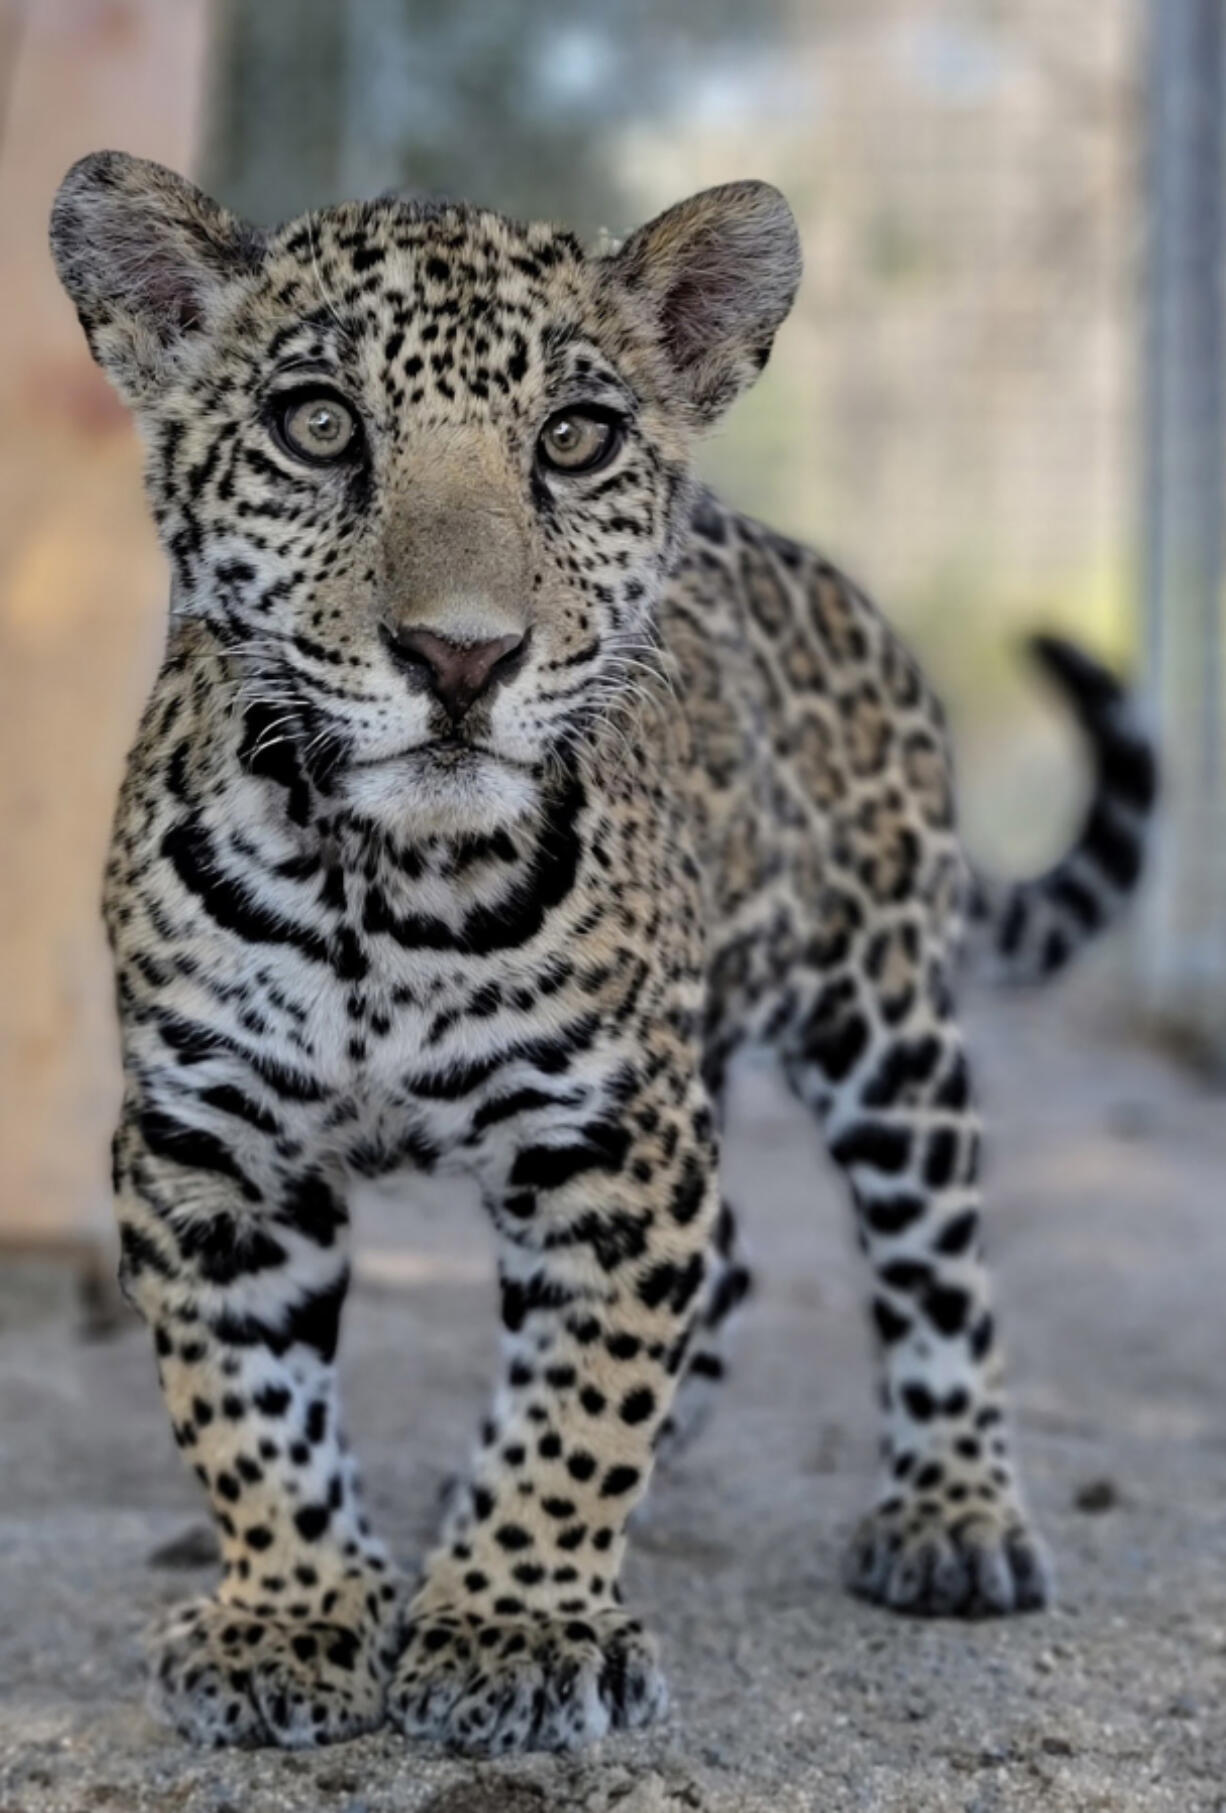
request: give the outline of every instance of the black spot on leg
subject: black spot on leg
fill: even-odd
[[[287,1189],[277,1218],[325,1249],[333,1245],[338,1230],[346,1225],[348,1217],[344,1205],[324,1179],[314,1173],[295,1181]]]
[[[959,1050],[947,1074],[943,1079],[934,1097],[934,1106],[960,1112],[967,1107],[970,1097],[969,1079],[965,1057]]]
[[[950,1337],[960,1334],[965,1326],[970,1307],[970,1299],[967,1292],[961,1288],[935,1285],[925,1293],[922,1302],[924,1312],[941,1334]]]
[[[914,1041],[901,1040],[888,1049],[863,1095],[863,1105],[868,1108],[888,1108],[907,1098],[930,1078],[940,1057],[941,1047],[939,1040],[931,1034]]]
[[[856,1199],[867,1226],[874,1233],[891,1236],[901,1233],[920,1219],[926,1211],[927,1204],[924,1196],[906,1192],[896,1192],[888,1196],[874,1198],[858,1192]]]
[[[868,1047],[870,1037],[867,1023],[859,1014],[853,1014],[821,1030],[811,1029],[806,1036],[804,1048],[806,1056],[815,1063],[829,1081],[839,1084],[849,1076]]]
[[[929,1138],[925,1163],[925,1180],[930,1188],[938,1189],[947,1186],[953,1174],[957,1153],[957,1136],[953,1128],[943,1127],[934,1130]]]
[[[882,1282],[894,1290],[905,1292],[916,1292],[924,1288],[931,1280],[931,1268],[924,1262],[901,1258],[883,1267],[881,1273]]]
[[[622,1169],[629,1144],[629,1136],[622,1128],[602,1123],[591,1123],[582,1129],[582,1140],[578,1143],[564,1147],[542,1146],[525,1148],[516,1157],[508,1181],[514,1191],[538,1191],[558,1189],[592,1169],[614,1175]]]
[[[628,1394],[622,1401],[620,1408],[620,1415],[623,1421],[632,1425],[645,1421],[653,1414],[656,1404],[654,1393],[648,1388],[642,1387]]]
[[[639,1482],[640,1474],[637,1468],[626,1465],[618,1465],[609,1469],[601,1483],[600,1496],[604,1498],[623,1495],[633,1489]]]
[[[857,1123],[838,1136],[832,1144],[832,1154],[837,1164],[844,1169],[861,1164],[887,1174],[895,1174],[905,1169],[911,1154],[911,1134],[904,1128],[866,1121]]]
[[[902,1386],[900,1395],[905,1409],[916,1421],[925,1422],[930,1421],[936,1413],[936,1402],[930,1389],[922,1382],[910,1381]]]
[[[882,1298],[874,1298],[872,1305],[872,1313],[878,1334],[883,1344],[888,1346],[896,1343],[905,1337],[912,1328],[911,1320],[894,1309],[890,1303]]]
[[[257,1228],[240,1227],[232,1216],[223,1212],[199,1221],[190,1222],[176,1231],[180,1249],[188,1259],[199,1259],[206,1276],[217,1282],[226,1282],[248,1270],[259,1270],[284,1261],[285,1251]],[[252,1203],[262,1201],[262,1193],[238,1165],[228,1145],[213,1134],[180,1121],[166,1112],[150,1108],[141,1113],[138,1123],[141,1136],[150,1155],[185,1168],[226,1176],[237,1183],[243,1196]],[[276,1254],[266,1253],[257,1241],[267,1241]],[[240,1239],[245,1249],[242,1258],[233,1250]],[[216,1278],[208,1268],[211,1264],[219,1268]]]
[[[949,1220],[941,1230],[934,1244],[934,1250],[942,1255],[955,1257],[965,1253],[972,1244],[977,1234],[979,1219],[977,1211],[968,1209]]]
[[[508,1523],[500,1526],[495,1532],[495,1539],[502,1548],[510,1552],[525,1549],[533,1545],[533,1538],[529,1531],[516,1524]]]
[[[294,1514],[294,1523],[300,1535],[307,1541],[317,1541],[323,1534],[331,1521],[331,1512],[327,1504],[309,1504],[300,1507]]]
[[[564,1286],[548,1280],[541,1273],[534,1273],[527,1281],[505,1277],[500,1282],[503,1325],[512,1333],[520,1331],[527,1317],[537,1311],[564,1308],[572,1299],[572,1293]]]
[[[335,1358],[341,1310],[348,1283],[347,1269],[336,1283],[308,1295],[292,1308],[286,1319],[286,1336],[289,1344],[300,1343],[317,1351],[326,1363]]]
[[[706,1171],[697,1158],[691,1153],[683,1163],[681,1175],[673,1191],[671,1206],[672,1219],[679,1225],[688,1225],[700,1210],[706,1188]]]
[[[663,1261],[654,1266],[640,1282],[638,1289],[639,1300],[648,1308],[655,1308],[668,1301],[675,1313],[682,1314],[702,1282],[705,1263],[702,1254],[694,1254],[683,1267],[672,1261]]]

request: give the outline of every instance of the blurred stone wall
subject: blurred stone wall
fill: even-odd
[[[166,587],[164,568],[140,496],[140,452],[126,415],[90,361],[72,310],[58,288],[46,249],[46,222],[54,190],[73,158],[109,143],[183,167],[193,160],[205,55],[206,0],[41,0],[7,10],[0,38],[5,113],[0,168],[0,279],[5,345],[0,371],[0,1236],[55,1240],[110,1226],[108,1142],[119,1092],[109,973],[97,911],[103,856],[120,766],[158,654]]]

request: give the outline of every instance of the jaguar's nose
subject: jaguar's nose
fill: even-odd
[[[422,627],[384,628],[383,638],[390,655],[402,670],[424,680],[452,719],[458,721],[476,700],[489,692],[521,667],[528,641],[526,633],[513,633],[494,639],[465,644],[456,643]]]

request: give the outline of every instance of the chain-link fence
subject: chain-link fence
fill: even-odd
[[[1150,0],[1147,219],[1143,530],[1147,666],[1168,779],[1157,870],[1142,923],[1141,959],[1149,1007],[1218,1061],[1226,1061],[1226,676],[1223,635],[1226,484],[1226,13],[1220,0]]]

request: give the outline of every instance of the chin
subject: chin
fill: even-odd
[[[410,752],[378,763],[348,768],[338,780],[345,803],[355,814],[374,822],[387,831],[410,837],[434,835],[489,835],[530,813],[540,801],[537,777],[529,770],[474,749],[458,759],[443,759],[429,752]]]

